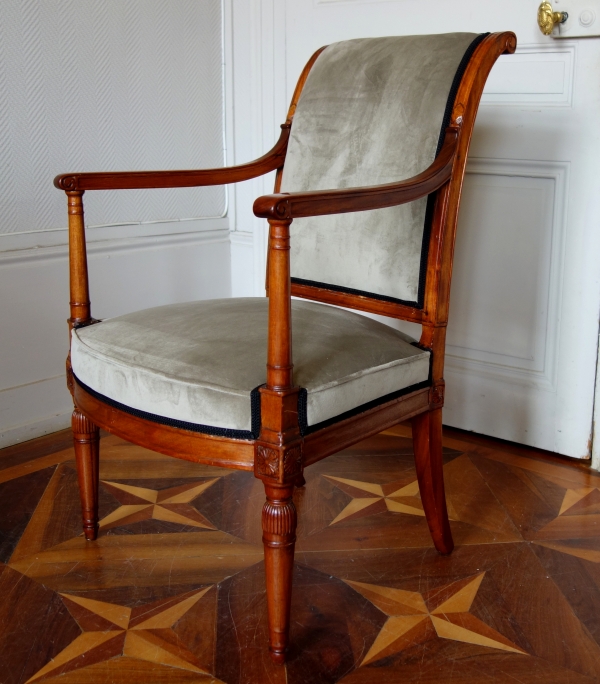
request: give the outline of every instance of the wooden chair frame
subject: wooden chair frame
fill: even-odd
[[[515,52],[516,36],[508,32],[487,35],[475,50],[461,80],[441,151],[430,167],[410,180],[378,186],[286,194],[278,194],[295,107],[311,68],[323,48],[312,56],[300,76],[279,140],[268,154],[248,164],[217,169],[203,170],[65,174],[57,177],[53,183],[68,196],[70,285],[69,330],[98,322],[91,317],[82,196],[88,190],[190,187],[234,183],[277,170],[275,194],[257,198],[253,212],[270,223],[267,275],[269,312],[267,382],[261,391],[262,425],[258,440],[243,440],[212,436],[155,423],[126,413],[95,398],[76,383],[67,358],[67,380],[75,405],[72,422],[85,536],[94,541],[98,531],[98,483],[99,427],[134,443],[168,455],[200,463],[251,471],[264,483],[266,499],[262,515],[271,657],[283,664],[288,644],[296,516],[292,498],[294,487],[304,485],[303,468],[409,418],[412,423],[416,468],[423,506],[435,546],[443,555],[452,552],[453,544],[446,508],[442,466],[442,408],[444,401],[444,351],[457,216],[468,150],[481,94],[490,69],[501,54]],[[421,345],[431,351],[431,385],[330,425],[303,437],[298,422],[298,387],[293,386],[291,340],[291,296],[302,297],[422,324]],[[290,281],[290,224],[294,218],[383,208],[410,202],[435,192],[434,214],[429,247],[423,309]]]

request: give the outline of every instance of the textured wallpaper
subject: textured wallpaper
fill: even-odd
[[[50,230],[67,226],[65,194],[52,187],[55,174],[80,171],[194,168],[223,166],[223,121],[221,0],[0,0],[0,234]],[[223,213],[226,201],[223,187],[211,188],[141,191],[88,192],[84,198],[88,225],[217,216]]]

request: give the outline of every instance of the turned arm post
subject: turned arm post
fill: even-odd
[[[289,228],[292,220],[269,220],[270,229],[269,240],[268,278],[269,284],[269,322],[267,368],[267,388],[273,390],[285,390],[291,388],[293,384],[292,376],[291,301],[290,248],[290,235]]]
[[[88,324],[91,320],[86,246],[83,203],[83,191],[67,191],[69,232],[69,261],[70,283],[70,307],[69,332],[75,325]]]

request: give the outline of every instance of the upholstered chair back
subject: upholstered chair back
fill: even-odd
[[[331,44],[319,55],[304,86],[293,120],[281,187],[282,192],[332,189],[389,183],[409,178],[426,169],[433,161],[441,145],[458,85],[469,58],[483,37],[467,33],[358,39]],[[317,285],[344,292],[351,292],[422,307],[432,202],[424,198],[408,204],[365,212],[295,219],[291,227],[291,272],[293,282]]]

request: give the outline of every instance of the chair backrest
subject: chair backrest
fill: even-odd
[[[389,183],[414,176],[430,166],[439,150],[460,80],[473,52],[485,36],[467,33],[358,39],[332,44],[319,55],[308,76],[294,114],[280,192],[332,189]],[[296,219],[291,226],[291,274],[293,283],[312,285],[337,291],[357,294],[422,308],[433,202],[424,198],[409,204],[371,211]]]

